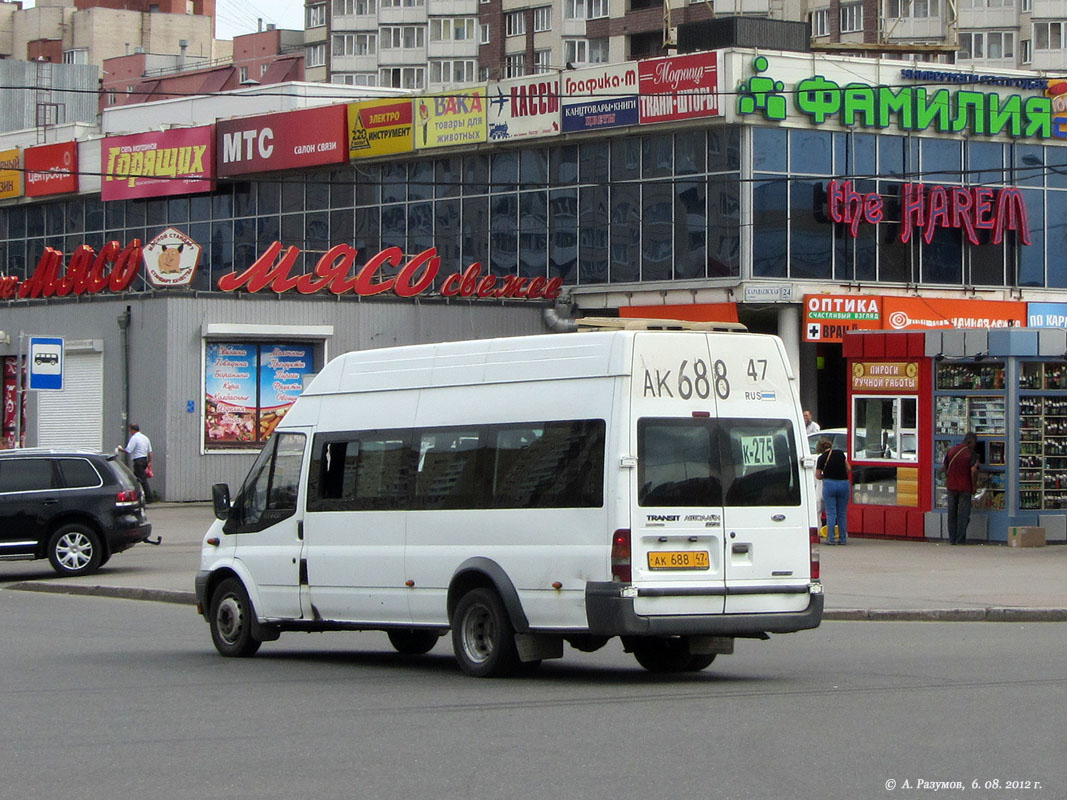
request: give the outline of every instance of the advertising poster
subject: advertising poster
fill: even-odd
[[[417,149],[459,145],[485,142],[487,133],[486,87],[415,98],[415,143]]]
[[[1022,327],[1026,325],[1027,303],[1012,301],[962,300],[943,298],[895,297],[882,297],[883,330],[954,328],[958,329]]]
[[[488,92],[488,140],[500,141],[524,138],[556,135],[560,134],[560,105],[559,76],[540,75],[507,80],[489,84]]]
[[[386,99],[353,103],[348,106],[348,158],[356,159],[408,152],[413,151],[413,105],[411,99]]]
[[[7,199],[22,196],[23,191],[20,152],[18,148],[0,151],[0,199]]]
[[[55,144],[27,148],[24,155],[25,177],[26,182],[25,191],[26,195],[32,197],[77,192],[79,188],[78,163],[78,146],[76,142],[66,142]]]
[[[304,377],[312,373],[313,354],[311,345],[262,345],[260,355],[260,374],[259,378],[260,404],[258,431],[260,440],[266,440],[302,392]]]
[[[177,195],[211,191],[215,188],[214,175],[214,125],[104,138],[101,144],[101,157],[103,176],[101,191],[103,200],[107,201]]]
[[[217,175],[223,177],[279,170],[305,168],[346,162],[348,158],[347,147],[347,108],[344,104],[289,112],[218,121],[216,127]]]
[[[804,296],[804,342],[842,342],[845,332],[857,330],[883,330],[882,297],[866,295],[842,295],[819,294]]]
[[[257,409],[258,345],[245,343],[239,344],[207,343],[205,350],[205,445],[251,443],[257,440]]]
[[[1067,328],[1067,303],[1040,302],[1036,303],[1028,303],[1027,312],[1027,327],[1044,327]]]
[[[639,80],[637,62],[617,65],[592,67],[563,73],[561,79],[561,124],[564,133],[593,130],[639,124],[638,96]]]
[[[640,119],[642,124],[675,121],[714,116],[719,116],[717,53],[713,51],[688,55],[654,59],[638,62],[640,95]]]

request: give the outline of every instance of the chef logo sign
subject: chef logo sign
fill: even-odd
[[[810,342],[841,342],[845,333],[854,330],[876,330],[881,328],[881,320],[880,297],[864,296],[808,295],[805,299],[805,329],[804,340]]]

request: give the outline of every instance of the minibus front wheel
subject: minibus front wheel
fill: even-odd
[[[231,577],[222,581],[215,590],[212,596],[209,619],[212,638],[216,648],[221,655],[231,657],[246,657],[254,655],[262,643],[252,635],[252,630],[255,612],[245,589],[240,580]]]

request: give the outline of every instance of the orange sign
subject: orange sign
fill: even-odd
[[[819,294],[804,296],[805,319],[804,342],[841,342],[845,333],[856,330],[878,330],[882,328],[881,297],[866,295],[842,295]]]
[[[951,328],[958,329],[976,329],[1026,327],[1026,302],[1007,301],[966,300],[941,298],[903,297],[883,297],[882,302],[882,329],[891,330]]]

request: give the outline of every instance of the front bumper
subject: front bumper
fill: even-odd
[[[586,585],[586,612],[590,633],[595,635],[618,636],[623,635],[644,636],[697,635],[728,636],[746,636],[767,633],[787,633],[816,628],[821,623],[824,601],[820,585],[814,584],[809,589],[809,604],[805,610],[797,612],[737,614],[683,615],[639,615],[634,610],[634,598],[622,596],[627,585],[613,582],[591,582]]]

